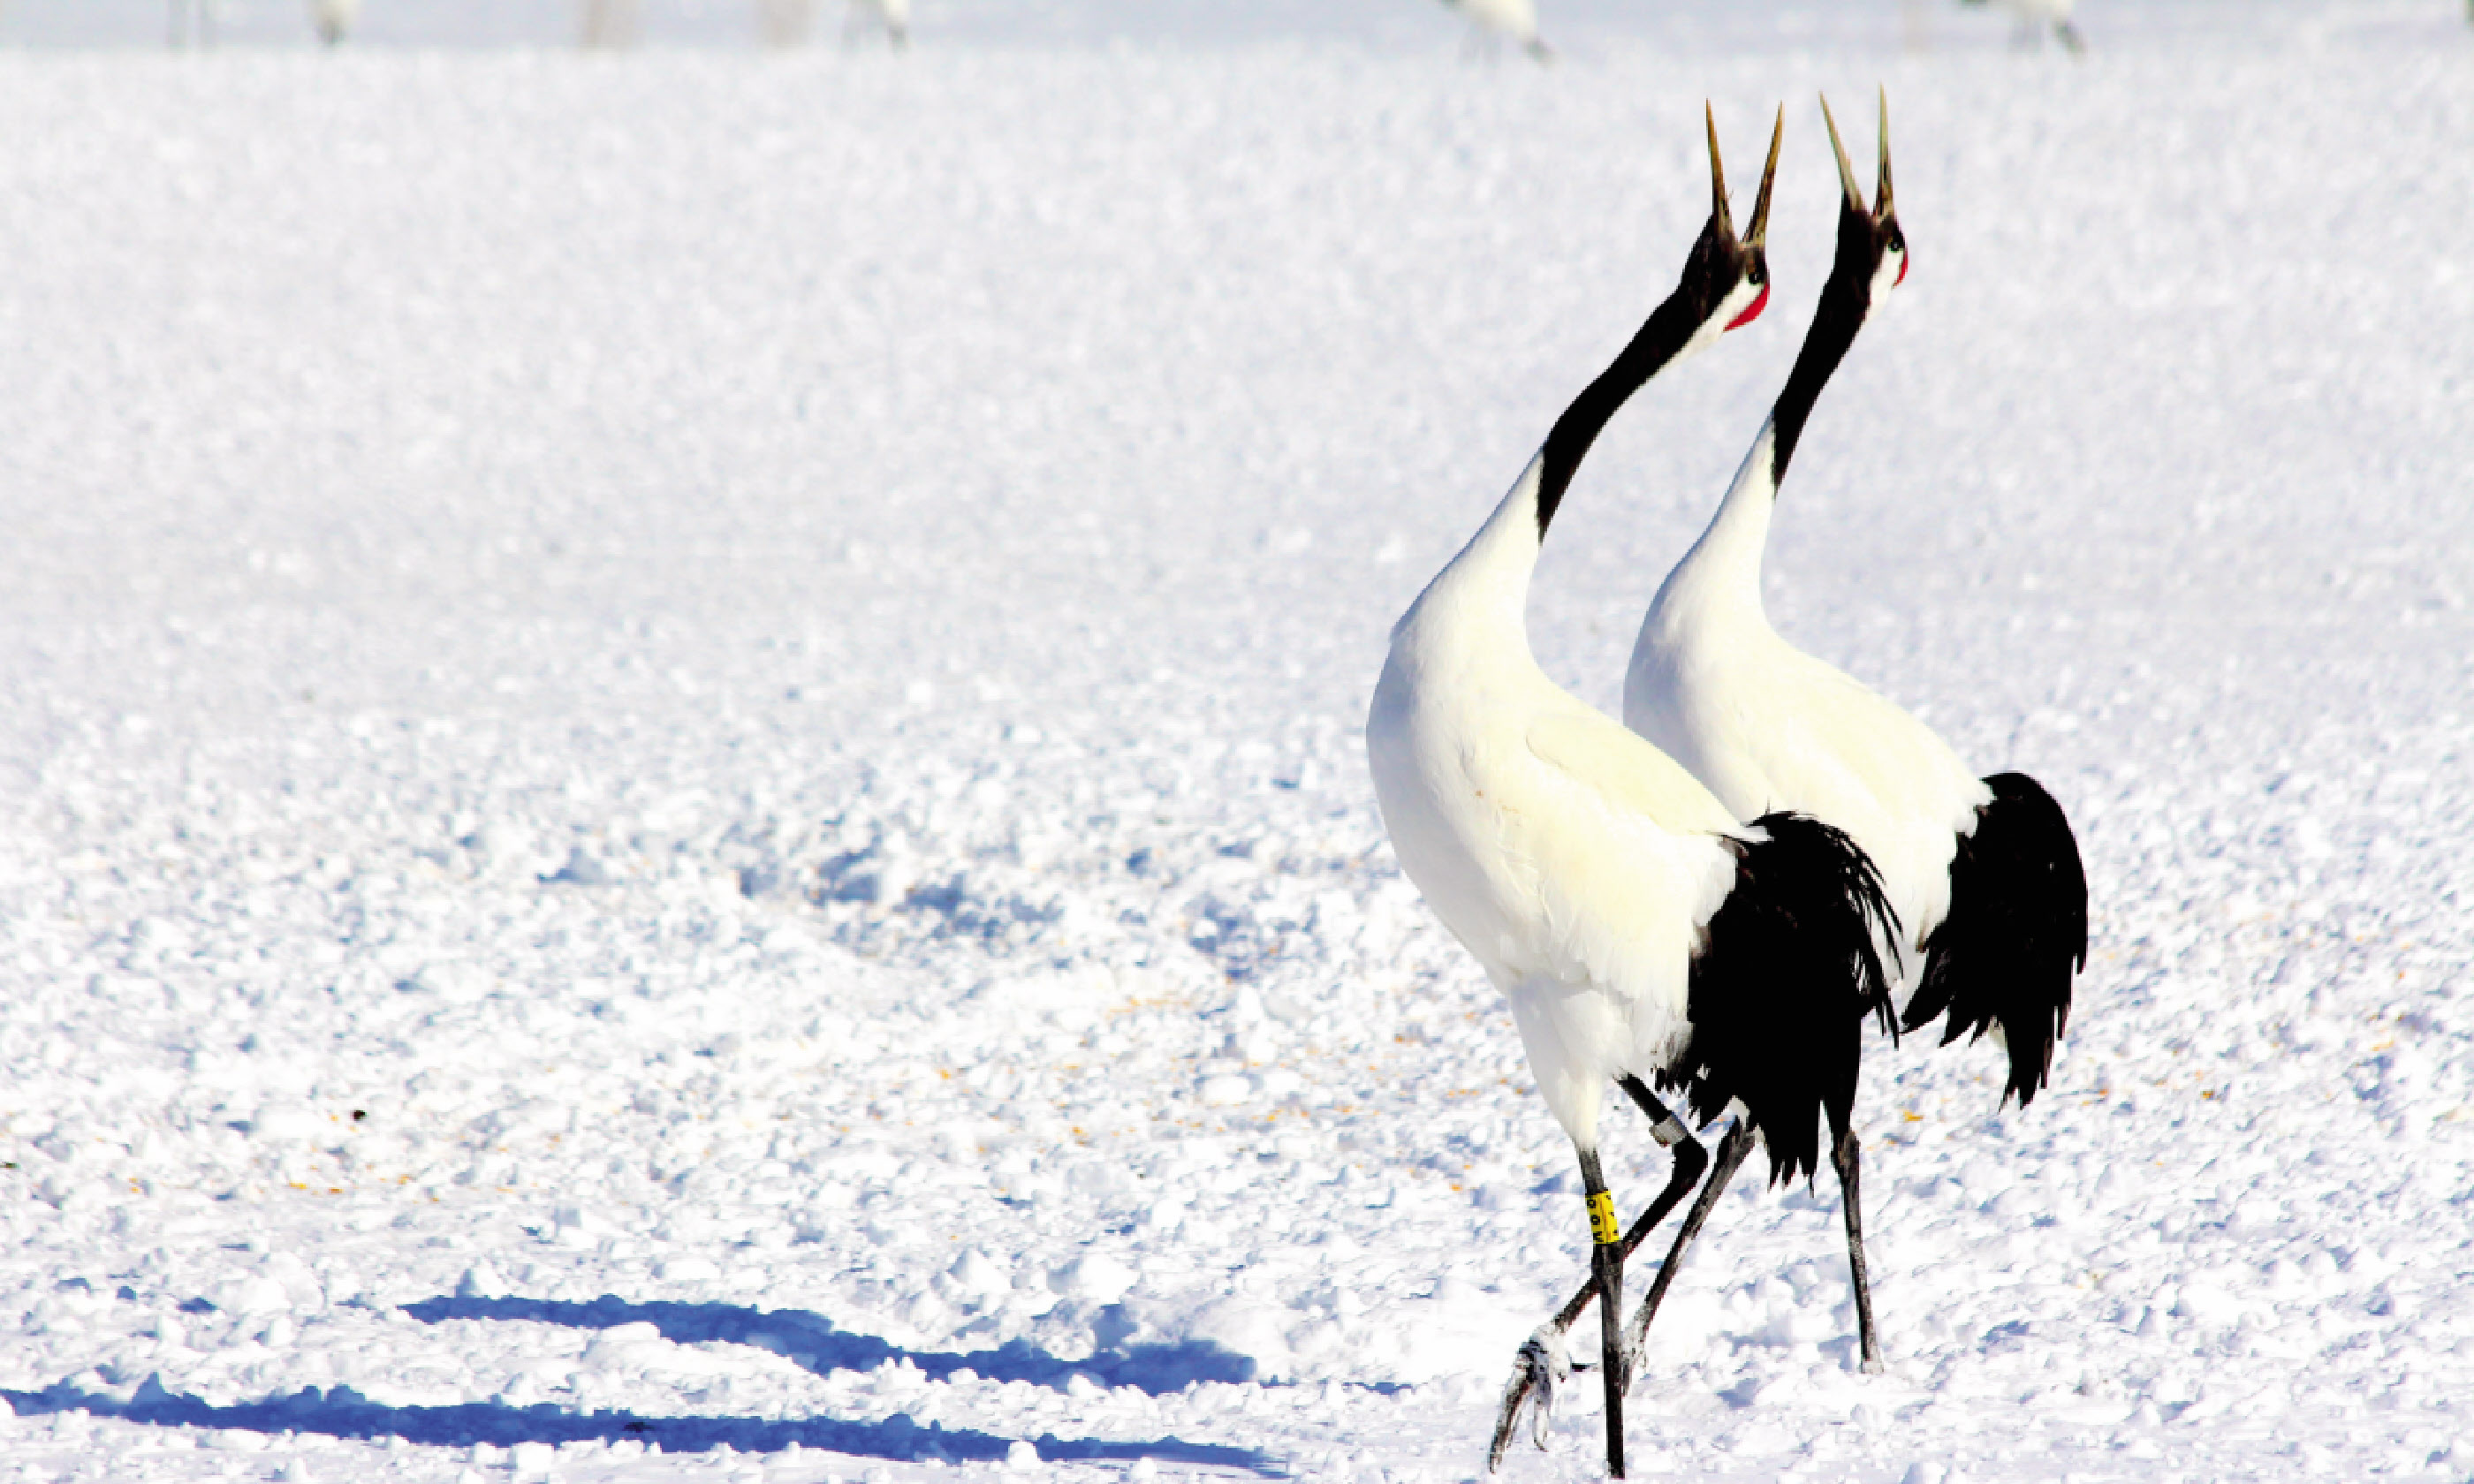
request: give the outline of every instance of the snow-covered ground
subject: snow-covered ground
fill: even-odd
[[[1436,0],[911,0],[912,30],[922,47],[1048,47],[1117,43],[1185,50],[1279,42],[1332,43],[1447,59],[1465,45],[1471,25],[1462,13]],[[1947,0],[1540,0],[1543,31],[1568,58],[1587,58],[1605,45],[1646,45],[1666,56],[1823,50],[1984,51],[2012,45],[2015,24],[1998,9]],[[863,30],[845,36],[851,10],[864,0],[362,0],[350,33],[353,46],[469,49],[505,46],[560,47],[578,43],[588,9],[597,5],[613,36],[645,46],[746,49],[768,34],[822,46],[884,43]],[[2370,39],[2381,45],[2429,43],[2454,20],[2461,0],[2080,0],[2074,13],[2097,51],[2290,50]],[[0,47],[161,49],[177,34],[188,45],[201,40],[197,10],[211,8],[206,29],[217,46],[309,48],[317,44],[307,0],[0,0]]]
[[[1637,1472],[1724,1480],[2463,1479],[2474,1474],[2474,39],[2451,6],[2132,55],[1582,56],[1552,71],[1327,46],[716,55],[0,58],[0,1465],[32,1478],[933,1479],[969,1473],[1454,1480],[1475,1474],[1513,1346],[1582,1273],[1585,1222],[1503,1007],[1397,874],[1372,809],[1357,730],[1390,621],[1489,508],[1561,407],[1667,288],[1705,206],[1700,99],[1748,160],[1775,100],[1789,107],[1768,317],[1622,416],[1558,520],[1532,617],[1549,671],[1612,707],[1639,610],[1711,505],[1791,358],[1828,257],[1834,182],[1811,93],[1890,91],[1912,273],[1821,403],[1778,524],[1771,604],[1784,633],[1921,709],[1982,770],[2028,768],[2072,809],[2091,868],[2096,945],[2050,1095],[2001,1113],[1992,1048],[1878,1047],[1860,1108],[1886,1376],[1856,1371],[1833,1188],[1737,1186],[1662,1321],[1632,1414]],[[1576,1393],[1553,1453],[1517,1452],[1516,1481],[1593,1477],[1592,1398]],[[1628,1209],[1663,1181],[1665,1160],[1626,1125],[1610,1164]]]

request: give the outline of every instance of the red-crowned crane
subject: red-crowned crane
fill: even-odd
[[[898,51],[907,48],[910,0],[851,0],[845,14],[843,40],[845,47],[855,44],[863,31],[873,28],[884,31],[891,49]]]
[[[1535,0],[1444,0],[1445,4],[1467,15],[1472,23],[1472,43],[1493,44],[1496,38],[1508,38],[1520,44],[1531,57],[1541,63],[1553,60],[1553,53],[1540,36]]]
[[[1643,1080],[1684,1090],[1696,1113],[1738,1110],[1730,1146],[1763,1139],[1776,1181],[1815,1170],[1820,1119],[1841,1132],[1855,1091],[1861,1014],[1888,1015],[1887,985],[1874,939],[1895,933],[1874,867],[1836,828],[1784,812],[1745,824],[1670,757],[1548,681],[1527,645],[1524,605],[1543,538],[1581,461],[1612,415],[1648,379],[1756,316],[1769,295],[1762,246],[1778,134],[1747,240],[1734,232],[1711,125],[1713,207],[1674,289],[1610,366],[1572,401],[1492,515],[1396,623],[1367,723],[1370,762],[1379,805],[1400,864],[1440,918],[1508,998],[1538,1089],[1576,1150],[1593,1242],[1591,1285],[1600,1301],[1609,1472],[1623,1476],[1622,1257],[1695,1182],[1707,1157]],[[1626,1237],[1599,1164],[1598,1110],[1608,1083],[1621,1086],[1678,1157],[1667,1191]],[[1518,1396],[1552,1387],[1569,1310],[1524,1346]],[[1493,1449],[1498,1459],[1519,1410],[1510,1402]]]
[[[347,39],[357,20],[360,7],[359,0],[309,0],[309,10],[312,25],[322,43],[329,47],[337,46]]]
[[[1978,779],[1932,730],[1875,691],[1787,644],[1768,624],[1760,597],[1760,566],[1778,491],[1819,393],[1850,347],[1874,303],[1905,276],[1907,246],[1894,210],[1884,97],[1876,202],[1868,210],[1824,101],[1842,189],[1835,259],[1803,347],[1772,412],[1708,529],[1659,588],[1637,639],[1623,693],[1626,724],[1681,763],[1740,817],[1789,809],[1842,828],[1876,862],[1904,932],[1890,945],[1900,977],[1909,985],[1901,1028],[1911,1032],[1946,1015],[1943,1043],[1990,1030],[2008,1055],[2006,1092],[2025,1105],[2045,1084],[2086,950],[2086,884],[2074,839],[2062,809],[2035,779],[2012,772]],[[1848,1127],[1831,1152],[1841,1185],[1863,1368],[1880,1370],[1858,1216],[1858,1139]],[[1677,1257],[1731,1173],[1724,1150],[1678,1240]],[[1635,1327],[1642,1338],[1677,1262],[1669,1258]]]

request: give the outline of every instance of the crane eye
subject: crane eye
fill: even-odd
[[[1887,240],[1887,248],[1892,251],[1904,252],[1905,247],[1903,233],[1898,227],[1894,227]]]

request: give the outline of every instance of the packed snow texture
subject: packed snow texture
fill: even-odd
[[[1189,50],[1262,44],[1336,44],[1526,63],[1516,46],[1489,41],[1465,11],[1437,0],[910,0],[910,32],[922,47],[1047,47],[1107,44]],[[599,45],[743,49],[760,44],[884,47],[873,0],[366,0],[350,25],[350,45],[455,49]],[[1602,45],[1654,46],[1661,56],[1881,48],[1975,51],[2058,46],[2041,27],[2022,27],[2003,5],[1971,7],[1946,0],[1540,0],[1541,31],[1565,60],[1588,60]],[[2447,34],[2457,0],[2083,0],[2072,9],[2078,28],[2101,54],[2192,48],[2283,51],[2337,44],[2430,45]],[[39,48],[315,47],[320,40],[305,0],[6,0],[0,7],[0,42]]]
[[[1640,609],[1711,507],[1790,361],[1827,262],[1836,184],[1812,94],[1889,95],[1912,272],[1824,396],[1779,514],[1768,597],[1782,633],[1917,709],[1980,770],[2030,770],[2069,807],[2090,868],[2094,948],[2050,1093],[2002,1111],[1993,1047],[1871,1044],[1859,1112],[1884,1376],[1857,1372],[1833,1183],[1730,1194],[1661,1322],[1631,1411],[1637,1472],[1720,1480],[2463,1479],[2474,1472],[2473,868],[2474,50],[2452,10],[2300,43],[2109,57],[2098,54],[1595,55],[1548,70],[1336,47],[714,56],[0,58],[0,1459],[30,1478],[1169,1478],[1456,1479],[1474,1475],[1514,1347],[1583,1274],[1586,1214],[1502,1004],[1397,874],[1370,802],[1358,729],[1390,622],[1489,509],[1562,407],[1669,287],[1707,205],[1700,101],[1745,162],[1787,102],[1769,314],[1623,413],[1581,474],[1539,576],[1532,636],[1550,674],[1611,708]],[[1513,1480],[1594,1477],[1593,1388],[1574,1386],[1551,1453],[1516,1452]],[[1631,1119],[1614,1123],[1609,1171],[1629,1212],[1667,1168]]]

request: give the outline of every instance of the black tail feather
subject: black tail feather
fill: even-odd
[[[1691,966],[1687,1003],[1693,1037],[1678,1070],[1660,1077],[1661,1087],[1685,1091],[1695,1116],[1706,1125],[1739,1098],[1770,1153],[1772,1184],[1814,1173],[1822,1151],[1816,1122],[1826,1113],[1833,1143],[1848,1129],[1858,1071],[1861,1018],[1876,1014],[1891,1028],[1890,991],[1874,941],[1896,941],[1897,922],[1871,859],[1842,831],[1807,816],[1774,812],[1754,823],[1768,838],[1739,847],[1736,883],[1707,926],[1705,945]]]
[[[2086,965],[2086,881],[2074,835],[2059,804],[2032,778],[2009,772],[1986,778],[1995,798],[1980,809],[1976,831],[1960,840],[1951,866],[1952,895],[1949,914],[1928,941],[1926,969],[1904,1015],[1904,1029],[1912,1031],[1948,1013],[1942,1045],[1999,1024],[2011,1065],[2003,1101],[2015,1093],[2024,1108],[2048,1082],[2053,1048],[2068,1020],[2074,973]]]

